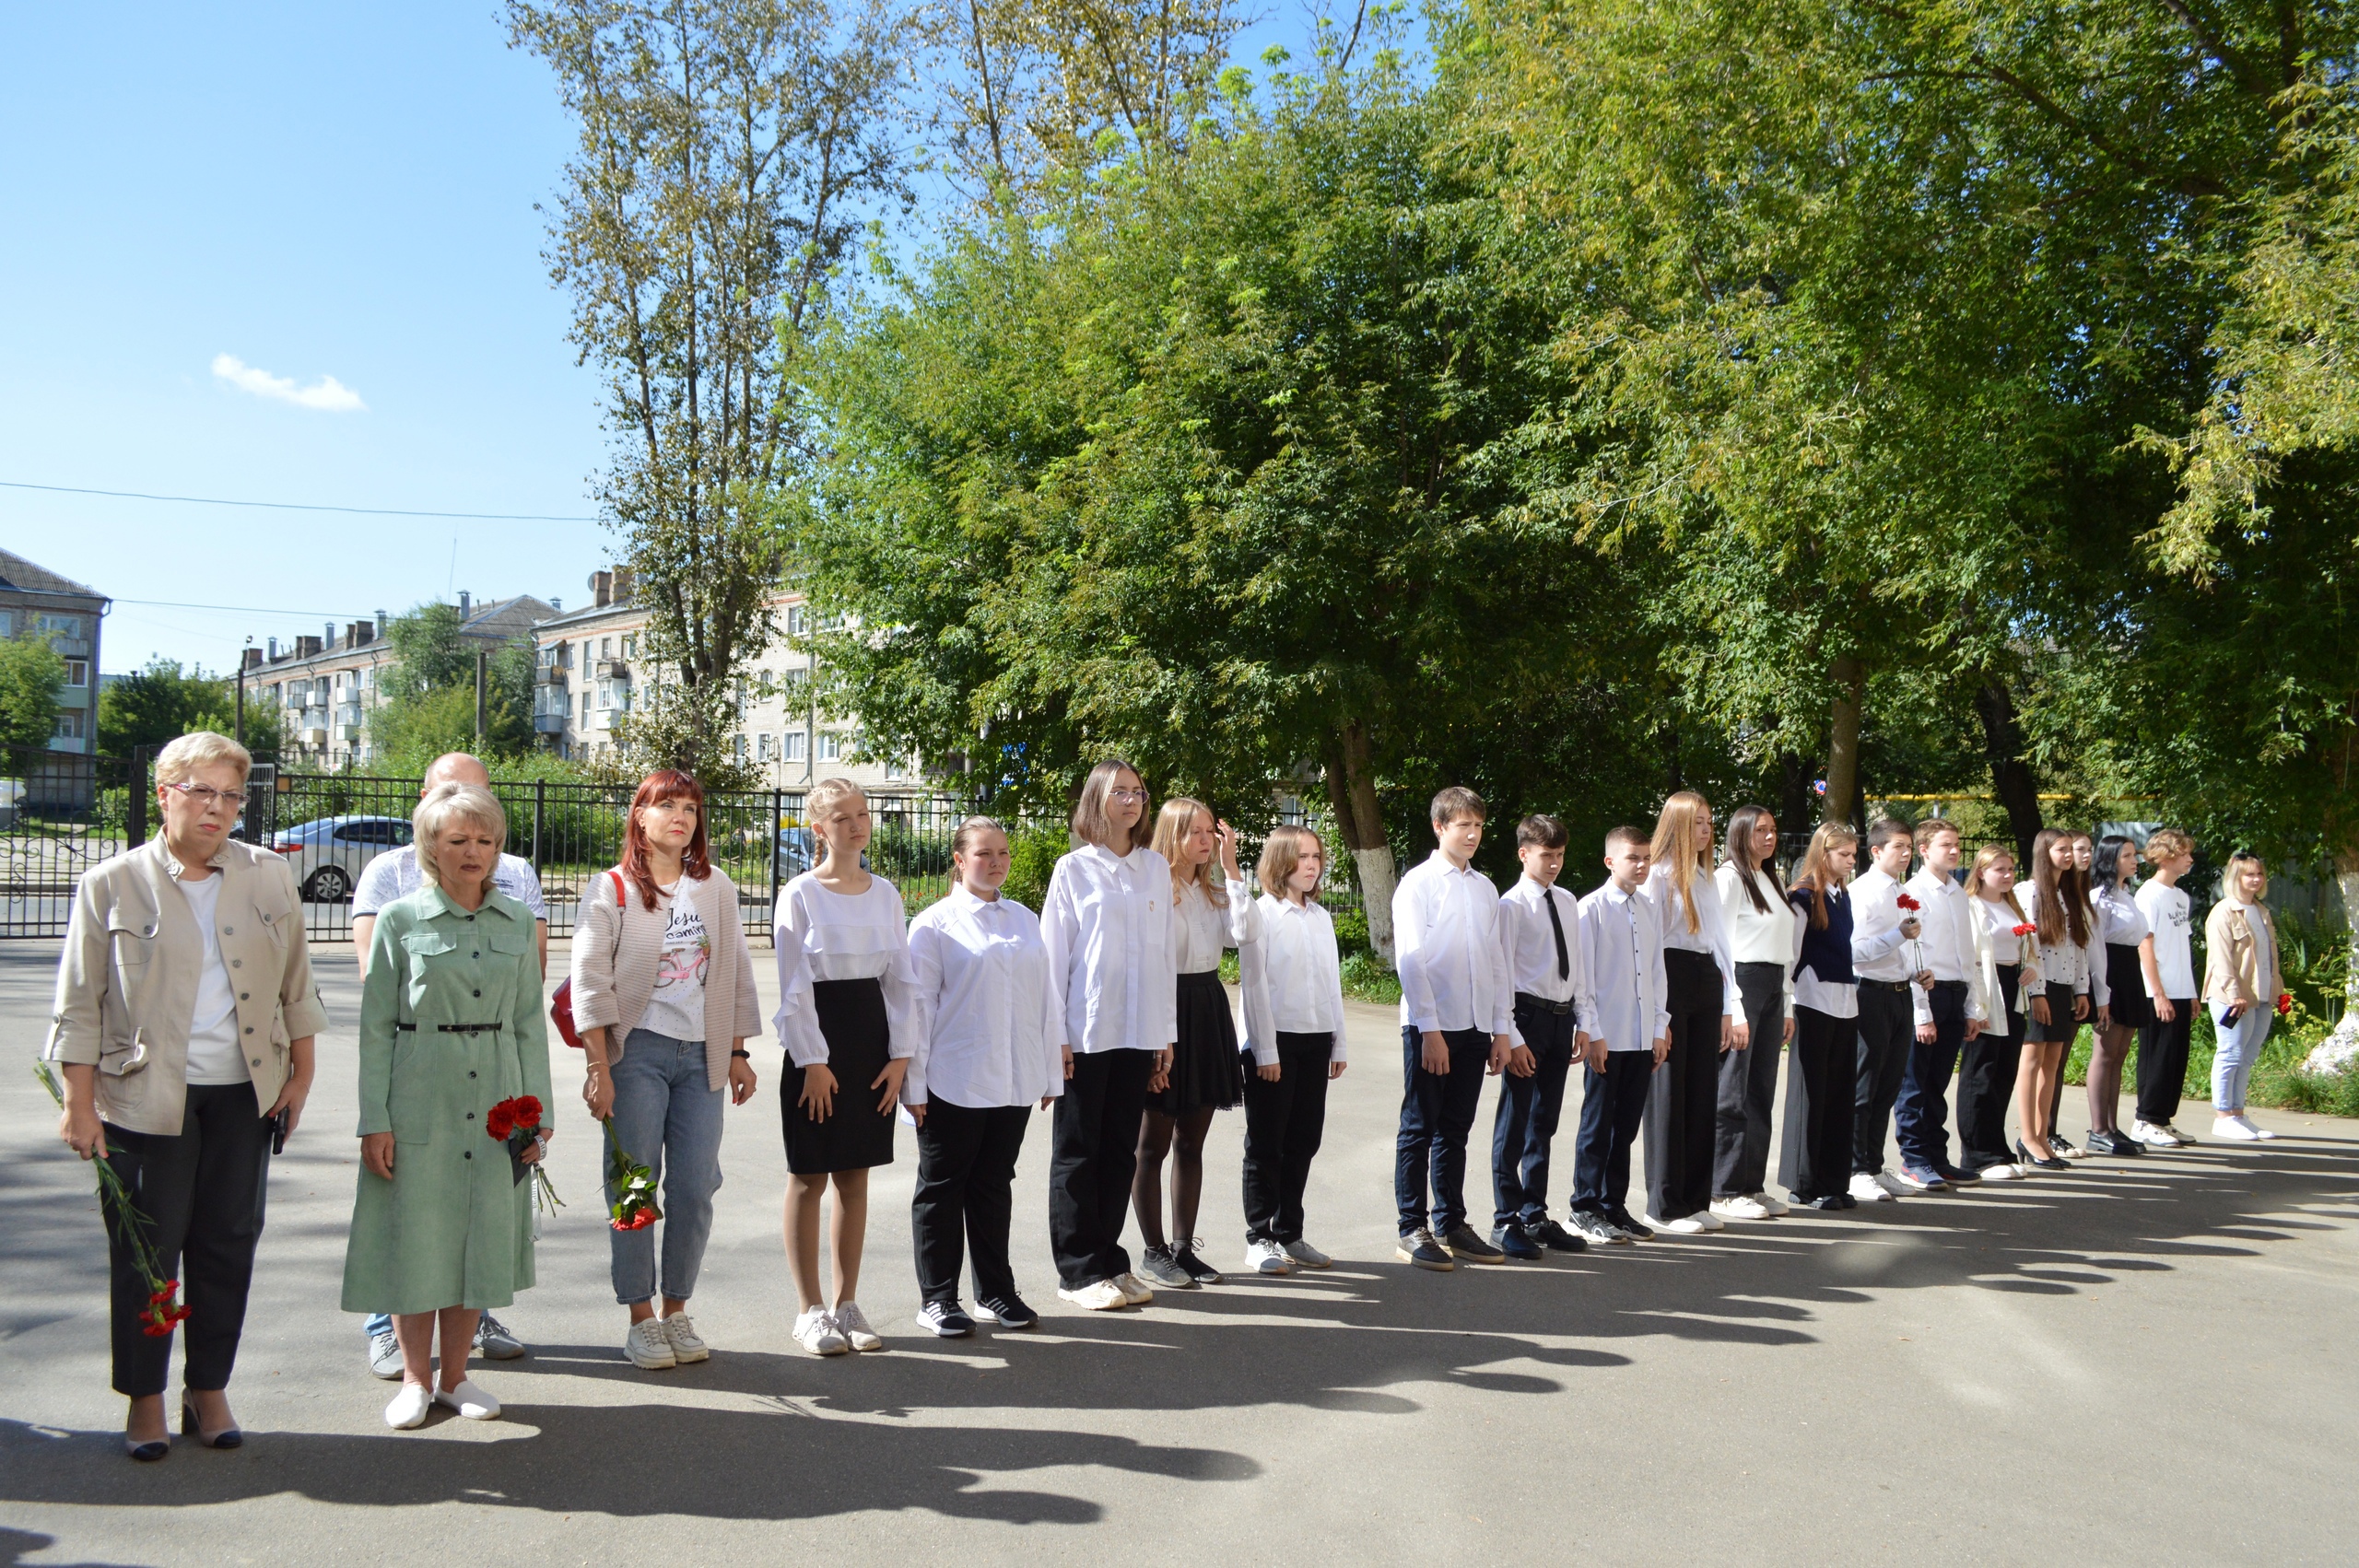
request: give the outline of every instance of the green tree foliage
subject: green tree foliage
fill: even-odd
[[[100,695],[98,720],[99,749],[104,755],[128,757],[135,747],[158,747],[185,733],[205,730],[233,736],[238,733],[236,686],[232,675],[214,676],[158,656],[141,670],[107,685]],[[246,711],[244,742],[250,752],[265,760],[276,755],[280,742],[278,711],[250,700]]]
[[[42,639],[29,638],[0,638],[0,748],[46,747],[53,732],[58,706],[55,695],[66,673],[63,659]]]
[[[412,758],[461,750],[512,758],[532,749],[534,736],[531,719],[534,655],[530,639],[521,638],[498,645],[464,634],[456,605],[430,601],[390,620],[385,633],[394,657],[380,674],[382,704],[369,714],[371,740],[382,755]],[[477,652],[489,652],[485,701],[487,739],[479,746],[475,728],[475,678]]]

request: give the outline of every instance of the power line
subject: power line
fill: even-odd
[[[482,521],[516,521],[592,522],[602,521],[596,517],[545,514],[500,514],[369,508],[160,495],[0,481],[0,487],[172,503],[329,512],[353,515],[387,516]]]
[[[190,608],[206,611],[218,611],[264,614],[313,615],[323,616],[344,613],[297,609],[282,606],[264,607],[227,605],[114,598],[110,602],[119,604],[175,608]]]

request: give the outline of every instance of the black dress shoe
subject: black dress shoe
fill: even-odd
[[[2116,1129],[2109,1129],[2100,1134],[2092,1134],[2088,1143],[2092,1151],[2112,1156],[2139,1156],[2145,1153],[2144,1145]]]
[[[1524,1261],[1540,1260],[1543,1255],[1541,1248],[1519,1223],[1512,1223],[1493,1229],[1491,1242],[1510,1259]]]
[[[2061,1158],[2051,1157],[2044,1159],[2032,1154],[2025,1143],[2019,1140],[2014,1147],[2020,1162],[2035,1168],[2046,1171],[2061,1171],[2070,1169],[2069,1163]]]

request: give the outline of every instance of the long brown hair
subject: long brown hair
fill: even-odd
[[[1725,852],[1727,862],[1738,869],[1741,883],[1756,913],[1771,914],[1772,907],[1759,888],[1756,878],[1761,865],[1754,857],[1752,840],[1760,822],[1766,819],[1775,824],[1774,814],[1765,807],[1749,804],[1739,807],[1732,814],[1726,829]]]
[[[1841,885],[1831,859],[1831,850],[1839,844],[1858,842],[1859,833],[1848,824],[1824,821],[1815,830],[1795,871],[1790,884],[1794,889],[1807,889],[1812,893],[1811,927],[1819,930],[1826,929],[1829,921],[1827,896],[1833,887]]]
[[[640,893],[646,909],[655,909],[661,894],[650,865],[649,846],[639,814],[642,809],[677,799],[687,799],[696,805],[698,815],[694,833],[683,854],[684,875],[699,883],[710,875],[707,834],[707,814],[703,790],[693,777],[678,769],[661,769],[646,777],[637,790],[627,818],[626,839],[620,867],[625,876]]]
[[[1109,797],[1121,772],[1129,770],[1139,779],[1142,791],[1147,791],[1143,777],[1133,766],[1120,758],[1109,758],[1096,765],[1086,777],[1072,813],[1070,827],[1074,836],[1120,856],[1149,843],[1153,831],[1153,800],[1150,792],[1141,803],[1141,813],[1127,835],[1127,842],[1117,844],[1107,810]]]
[[[1663,869],[1684,908],[1686,931],[1693,936],[1700,930],[1700,922],[1694,886],[1699,872],[1695,829],[1698,819],[1708,815],[1709,806],[1705,797],[1696,791],[1683,790],[1669,795],[1661,810],[1650,849],[1653,864]]]
[[[2044,829],[2034,838],[2031,877],[2036,892],[2038,937],[2043,945],[2054,945],[2068,938],[2073,945],[2085,945],[2089,928],[2089,914],[2085,877],[2075,868],[2057,869],[2051,850],[2058,842],[2069,840],[2072,836],[2060,830]]]

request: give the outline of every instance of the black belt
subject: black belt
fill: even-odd
[[[1937,979],[1932,983],[1936,990],[1951,990],[1963,991],[1967,989],[1967,982],[1962,980],[1946,980]]]
[[[501,1023],[485,1024],[444,1024],[432,1026],[435,1032],[461,1034],[469,1034],[486,1032],[499,1032],[504,1026]],[[397,1031],[415,1032],[420,1027],[417,1023],[398,1023],[394,1025]]]
[[[1912,989],[1912,981],[1891,981],[1860,977],[1856,983],[1863,989],[1872,989],[1904,994]]]
[[[1561,1016],[1572,1012],[1574,1004],[1571,1000],[1554,1001],[1531,993],[1516,992],[1514,996],[1515,1005],[1530,1007],[1553,1015]]]

